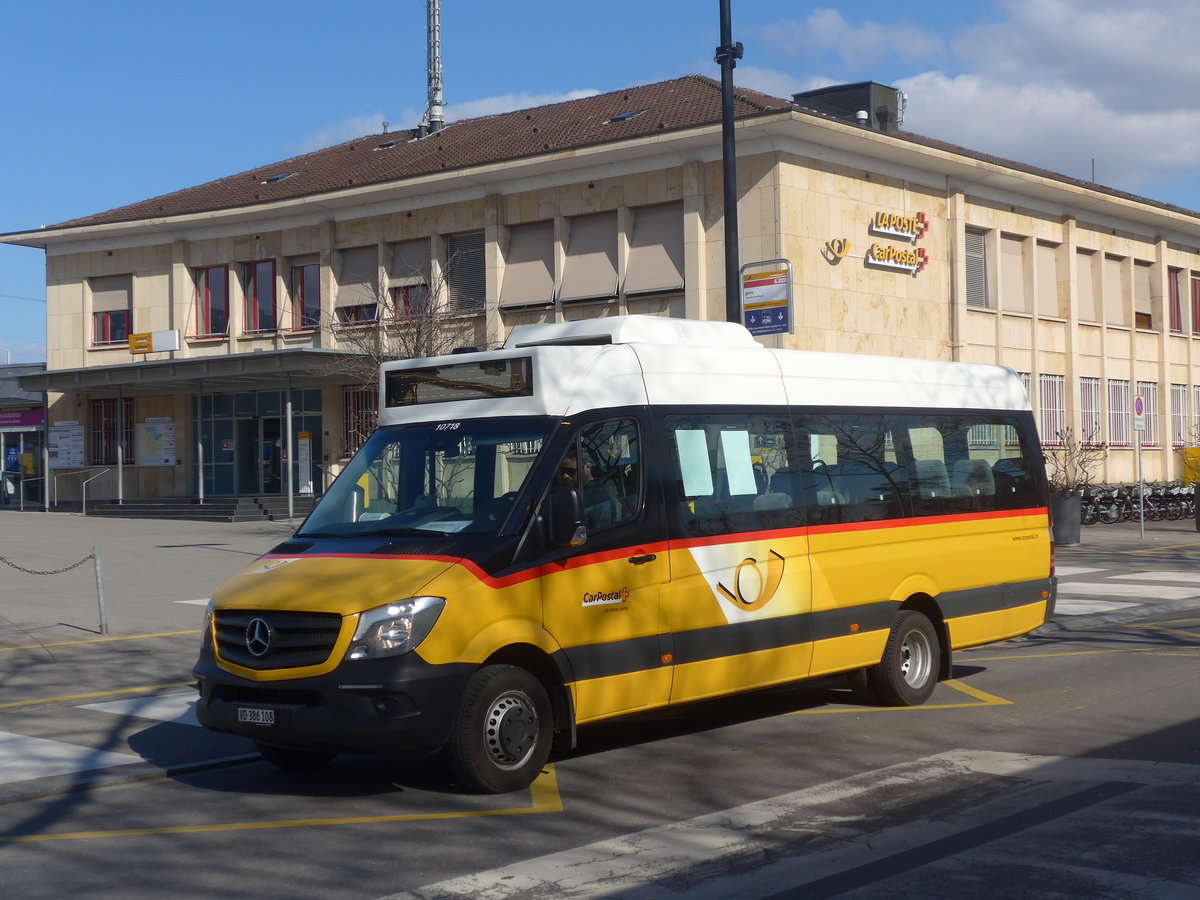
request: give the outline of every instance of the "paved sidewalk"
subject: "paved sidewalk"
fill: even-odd
[[[78,514],[7,511],[0,510],[0,557],[9,562],[0,562],[0,647],[34,634],[40,641],[80,638],[82,630],[99,631],[99,609],[93,548],[99,551],[108,633],[113,635],[159,633],[199,628],[203,607],[194,602],[209,598],[211,591],[236,571],[289,536],[299,522],[228,523],[87,517]],[[12,567],[46,573],[81,563],[63,574],[35,575]]]

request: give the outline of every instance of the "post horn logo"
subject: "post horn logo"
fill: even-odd
[[[719,581],[716,588],[732,602],[744,610],[751,611],[762,608],[773,598],[781,583],[785,566],[784,557],[773,550],[769,550],[766,562],[766,577],[764,578],[757,560],[753,558],[746,558],[735,568],[732,591]],[[756,596],[749,596],[743,591],[742,576],[747,568],[753,570],[758,590]]]
[[[851,248],[851,243],[848,239],[842,238],[836,238],[827,241],[821,251],[823,255],[829,263],[834,264],[838,262],[848,254]]]

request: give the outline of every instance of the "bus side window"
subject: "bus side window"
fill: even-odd
[[[802,525],[800,482],[793,463],[794,450],[789,422],[782,416],[758,413],[749,415],[678,415],[665,418],[673,458],[679,521],[685,535],[696,536]]]

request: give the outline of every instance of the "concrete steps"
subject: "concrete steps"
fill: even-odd
[[[286,497],[271,496],[267,497],[224,497],[206,498],[203,504],[194,498],[127,499],[122,504],[112,500],[88,501],[87,516],[226,522],[280,521],[288,519],[288,501]],[[293,497],[294,520],[299,523],[313,507],[313,497]],[[70,510],[60,505],[59,510],[79,512],[79,504],[75,502]]]

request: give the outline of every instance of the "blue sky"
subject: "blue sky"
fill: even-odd
[[[0,61],[0,233],[23,231],[139,201],[379,130],[384,119],[394,128],[415,126],[425,106],[425,0],[348,0],[339,4],[302,0],[207,0],[202,4],[131,0],[30,3],[0,0],[5,39]],[[1097,182],[1200,210],[1200,114],[1193,88],[1200,70],[1200,23],[1191,1],[1035,0],[821,3],[732,0],[733,36],[747,48],[735,74],[736,83],[780,96],[824,85],[870,79],[899,87],[910,96],[905,129],[1079,177],[1090,177],[1094,159]],[[700,72],[716,77],[719,0],[607,0],[603,3],[442,1],[444,79],[448,119],[486,114]],[[45,354],[43,252],[0,245],[0,362],[43,361]]]

